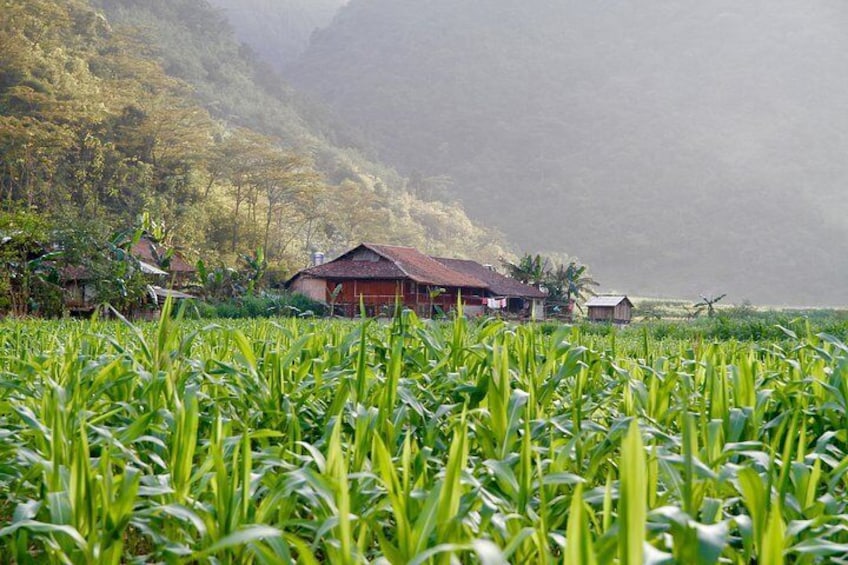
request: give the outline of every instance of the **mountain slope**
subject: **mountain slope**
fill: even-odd
[[[340,149],[322,131],[343,138],[322,113],[295,99],[291,91],[238,45],[228,24],[203,0],[88,2],[84,0],[18,0],[7,2],[0,16],[0,209],[14,212],[26,207],[61,224],[92,223],[104,229],[127,229],[144,212],[165,225],[168,238],[211,262],[219,259],[233,265],[238,254],[254,252],[261,245],[274,268],[289,272],[303,265],[314,248],[332,255],[361,240],[386,241],[418,246],[431,252],[477,256],[492,260],[504,254],[499,237],[471,222],[459,206],[419,199],[406,189],[406,181],[391,169],[369,161],[353,149]]]
[[[354,0],[341,10],[329,27],[316,33],[307,52],[289,70],[288,77],[296,86],[321,97],[366,134],[384,159],[414,179],[449,175],[444,185],[464,202],[473,216],[496,226],[527,250],[565,251],[581,256],[605,285],[636,293],[688,295],[714,290],[763,303],[848,304],[848,204],[843,196],[848,174],[847,102],[842,94],[848,85],[848,42],[841,30],[848,8],[822,0],[801,4],[787,0],[740,3],[728,0],[661,2],[643,5],[623,0],[611,3],[489,0]]]
[[[490,261],[509,255],[499,235],[472,222],[459,205],[419,197],[408,190],[406,180],[390,168],[366,158],[357,147],[356,135],[342,128],[320,108],[304,100],[268,68],[257,61],[236,42],[232,30],[206,0],[157,0],[141,3],[130,0],[93,0],[115,23],[127,26],[157,48],[162,65],[169,74],[187,82],[194,88],[196,98],[215,116],[231,124],[250,128],[272,137],[285,147],[308,151],[330,188],[309,212],[317,221],[306,226],[307,233],[299,236],[304,247],[319,248],[331,255],[358,241],[388,241],[438,252],[480,257]]]
[[[259,55],[273,65],[279,68],[294,61],[308,46],[310,36],[315,30],[326,26],[344,3],[344,0],[210,0],[211,4],[219,9],[234,28],[237,36],[241,41],[248,42],[258,37],[262,38],[261,43],[255,43],[254,47]]]

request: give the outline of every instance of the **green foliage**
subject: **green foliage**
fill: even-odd
[[[170,245],[196,252],[209,264],[230,263],[262,246],[268,267],[289,272],[301,267],[309,249],[340,250],[358,240],[380,240],[417,245],[429,242],[434,253],[488,250],[489,255],[503,253],[495,238],[471,222],[461,210],[438,204],[428,205],[407,193],[398,175],[366,160],[354,151],[338,149],[301,115],[288,90],[241,50],[220,15],[206,3],[187,0],[142,3],[75,0],[58,4],[49,0],[13,0],[5,3],[0,20],[0,208],[7,211],[34,210],[45,220],[97,222],[107,230],[125,230],[141,216],[157,219],[161,238]]]
[[[513,263],[506,261],[503,263],[509,275],[513,278],[525,284],[534,285],[541,285],[550,271],[550,261],[538,254],[534,255],[526,254],[519,259],[518,263]]]
[[[223,300],[215,300],[196,304],[196,313],[203,318],[216,318],[229,319],[320,316],[325,313],[325,306],[299,294],[283,294],[261,293],[257,295],[249,295]]]
[[[550,258],[544,258],[540,255],[526,254],[520,258],[519,263],[503,262],[509,276],[525,284],[542,288],[547,291],[546,306],[551,316],[563,315],[570,320],[575,306],[582,311],[581,302],[585,300],[588,295],[596,295],[591,287],[599,285],[588,273],[588,267],[575,260],[571,260],[566,263],[555,264]]]
[[[160,322],[136,326],[121,321],[0,322],[0,527],[0,561],[23,563],[229,562],[548,563],[826,563],[843,559],[848,552],[844,523],[848,508],[844,476],[848,457],[845,387],[848,347],[833,335],[811,333],[775,344],[597,337],[564,326],[547,335],[538,325],[514,326],[498,321],[434,323],[405,312],[388,324],[308,319],[185,321],[166,304]]]
[[[739,317],[730,315],[733,311],[722,311],[714,318],[701,318],[693,320],[661,320],[651,319],[640,321],[622,329],[618,329],[608,324],[582,322],[577,325],[584,335],[605,337],[615,333],[619,339],[640,339],[645,332],[654,340],[691,340],[755,342],[781,342],[810,333],[824,333],[848,340],[848,310],[817,310],[773,310],[749,313]],[[539,325],[545,334],[555,333],[561,326],[555,322],[545,322]]]
[[[61,295],[58,284],[58,275],[55,265],[55,258],[60,254],[49,249],[50,237],[50,226],[40,215],[25,210],[7,213],[0,211],[0,313],[8,312],[15,316],[23,316],[31,313],[50,314],[61,310]]]
[[[548,290],[547,306],[555,309],[564,310],[567,316],[571,317],[575,306],[582,311],[581,302],[585,301],[588,296],[596,294],[591,287],[599,285],[588,273],[588,267],[573,260],[566,265],[561,264],[547,274],[543,282],[544,287]]]
[[[709,317],[712,317],[716,314],[715,305],[726,297],[726,293],[708,297],[704,295],[701,295],[701,301],[693,305],[693,307],[696,317],[702,310],[706,309]]]

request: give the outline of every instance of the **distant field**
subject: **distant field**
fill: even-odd
[[[498,321],[422,322],[409,313],[389,323],[320,320],[164,321],[134,326],[113,322],[0,322],[0,563],[284,563],[642,563],[827,563],[848,560],[848,434],[848,352],[838,317],[787,320],[775,339],[746,340],[709,338],[718,319],[677,326],[662,321],[617,331],[603,326],[513,325]]]

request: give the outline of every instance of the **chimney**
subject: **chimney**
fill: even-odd
[[[312,266],[319,266],[323,264],[324,262],[325,257],[324,253],[316,251],[312,253]]]

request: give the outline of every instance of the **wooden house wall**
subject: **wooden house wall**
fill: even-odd
[[[614,320],[621,322],[630,322],[632,314],[630,305],[627,301],[623,301],[615,307],[614,314]]]
[[[455,309],[460,292],[463,304],[478,305],[483,295],[483,289],[474,289],[447,287],[443,293],[431,300],[429,293],[430,287],[418,284],[410,280],[326,280],[327,302],[335,286],[342,283],[341,290],[335,301],[337,314],[349,316],[358,316],[361,302],[365,306],[367,315],[377,315],[391,313],[399,296],[404,307],[414,310],[420,316],[429,317],[431,306],[437,307],[446,313]]]
[[[335,300],[337,314],[354,317],[359,314],[360,300],[365,307],[367,315],[378,315],[390,310],[394,307],[397,296],[401,296],[403,302],[406,303],[407,299],[402,280],[358,280],[354,279],[342,280],[326,280],[326,301],[330,302],[331,295],[337,285],[342,284],[341,289]]]
[[[612,307],[590,306],[588,314],[590,321],[612,321],[614,313],[614,309]]]
[[[590,321],[630,322],[632,313],[630,305],[624,301],[615,307],[607,306],[593,306],[588,308],[588,316]]]

